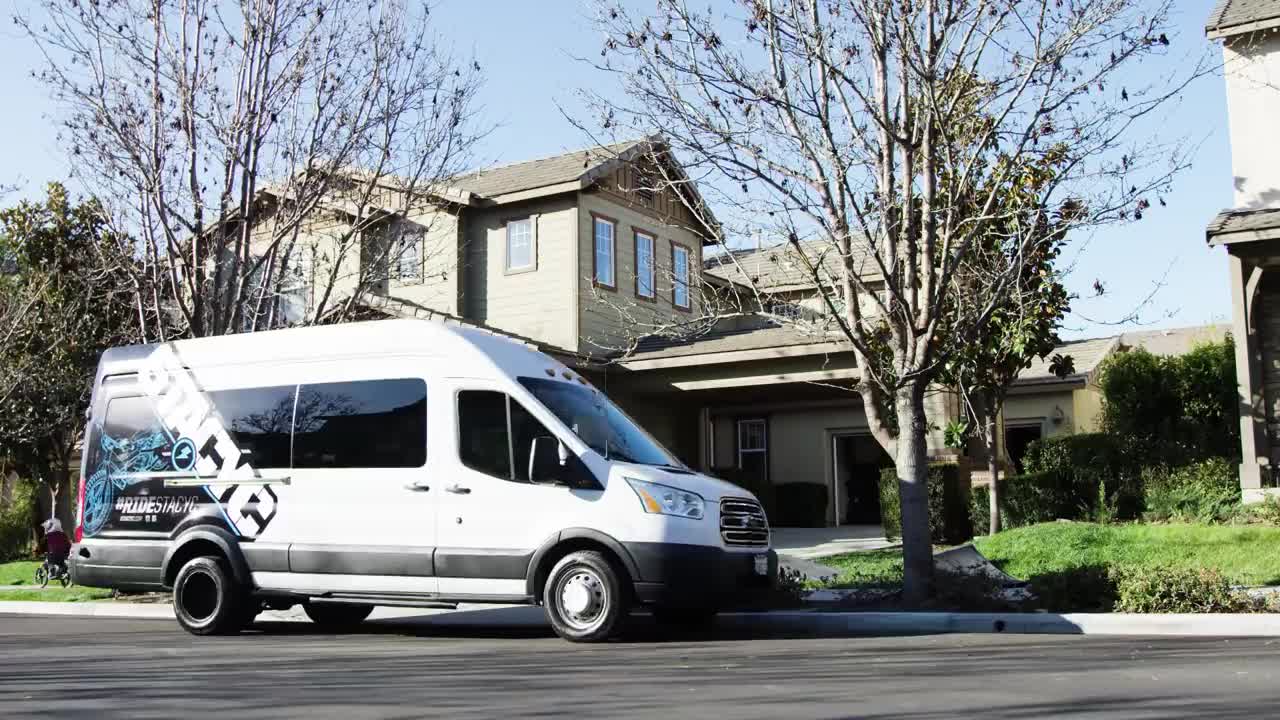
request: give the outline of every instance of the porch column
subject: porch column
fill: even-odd
[[[1246,259],[1229,252],[1228,259],[1231,276],[1233,331],[1239,402],[1238,406],[1242,460],[1239,470],[1241,488],[1246,501],[1261,499],[1263,474],[1270,472],[1270,444],[1266,426],[1266,402],[1263,390],[1263,373],[1259,335],[1254,316],[1254,303],[1263,269]]]
[[[706,474],[710,472],[714,464],[712,438],[710,409],[704,406],[699,408],[698,415],[698,455],[699,469]]]

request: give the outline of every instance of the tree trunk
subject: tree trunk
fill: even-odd
[[[899,432],[897,447],[896,468],[899,481],[904,569],[904,600],[909,605],[920,604],[932,595],[933,565],[928,500],[927,478],[928,474],[926,422],[924,410],[924,383],[917,383],[898,389],[895,399]]]
[[[995,414],[989,402],[986,407],[983,420],[988,470],[990,480],[989,493],[989,534],[994,535],[1001,530],[999,470],[997,451]]]

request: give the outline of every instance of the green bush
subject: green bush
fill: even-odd
[[[826,486],[821,484],[798,482],[774,486],[775,504],[775,518],[771,521],[774,526],[783,527],[823,527],[827,526],[828,490]]]
[[[1179,464],[1214,456],[1239,457],[1234,341],[1229,337],[1222,341],[1203,344],[1180,356],[1156,356],[1141,348],[1110,355],[1099,368],[1099,382],[1104,398],[1102,425],[1107,432],[1119,436],[1141,439],[1151,451],[1142,460]]]
[[[1031,576],[1028,581],[1035,598],[1033,607],[1053,612],[1111,612],[1117,599],[1117,591],[1115,579],[1107,568],[1093,565],[1083,565],[1059,571]]]
[[[1236,463],[1226,458],[1219,457],[1201,461],[1173,469],[1154,467],[1145,469],[1142,474],[1142,481],[1146,518],[1150,520],[1212,523],[1229,519],[1235,514],[1241,500],[1241,494]]]
[[[1081,504],[1069,482],[1065,482],[1061,476],[1050,473],[1031,473],[1000,478],[1002,527],[1008,529],[1061,519],[1076,519],[1081,513]],[[979,485],[971,490],[970,513],[974,530],[980,533],[990,527],[989,501],[989,487]]]
[[[1143,502],[1139,475],[1148,451],[1144,449],[1144,442],[1108,433],[1087,433],[1047,438],[1030,443],[1023,465],[1029,474],[1053,475],[1055,479],[1052,484],[1055,502],[1062,503],[1051,510],[1056,519],[1091,519],[1103,514],[1114,514],[1114,519],[1131,520],[1141,516]]]
[[[1115,582],[1117,598],[1114,609],[1118,612],[1143,613],[1232,613],[1261,611],[1263,604],[1252,599],[1242,592],[1234,589],[1224,576],[1216,570],[1205,568],[1143,568],[1113,570],[1112,577]]]
[[[931,538],[935,544],[957,544],[972,538],[973,528],[968,507],[967,478],[960,477],[959,466],[953,463],[934,463],[928,467],[928,496]],[[901,537],[901,507],[896,469],[891,467],[881,470],[879,489],[882,525],[887,538]]]
[[[35,499],[35,489],[29,482],[19,481],[14,486],[10,497],[0,510],[0,561],[29,558],[32,554],[32,534],[31,521]]]

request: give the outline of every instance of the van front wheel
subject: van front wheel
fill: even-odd
[[[185,630],[196,635],[212,635],[234,633],[242,627],[244,593],[221,562],[213,557],[203,556],[190,559],[179,571],[173,584],[173,600],[176,619]]]
[[[546,582],[543,599],[549,621],[557,634],[567,640],[578,642],[596,642],[609,639],[617,633],[629,612],[629,597],[615,568],[603,554],[595,551],[579,551],[567,555],[553,567]]]

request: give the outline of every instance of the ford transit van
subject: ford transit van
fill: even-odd
[[[227,336],[112,349],[103,354],[95,377],[84,453],[72,574],[78,584],[132,590],[172,590],[175,614],[182,627],[197,635],[237,632],[263,609],[302,605],[313,621],[337,627],[361,622],[376,605],[446,607],[463,602],[542,604],[556,633],[573,641],[598,641],[615,635],[632,609],[646,605],[662,620],[694,622],[775,582],[777,564],[763,507],[748,491],[685,467],[581,375],[532,347],[484,330],[416,320],[392,320]]]

